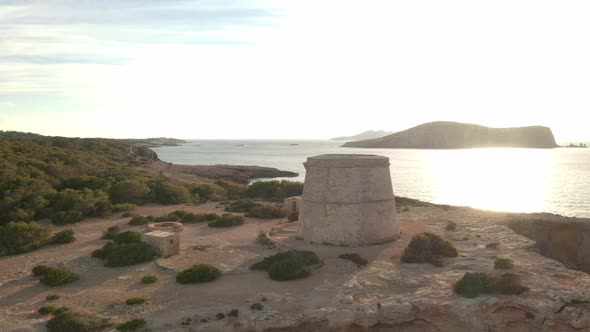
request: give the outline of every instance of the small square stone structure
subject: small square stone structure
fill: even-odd
[[[156,230],[141,235],[142,240],[147,243],[153,246],[161,257],[169,257],[173,255],[179,254],[180,250],[180,233],[175,232]]]
[[[298,213],[300,209],[301,203],[301,196],[292,196],[294,197],[289,197],[284,199],[282,210],[288,215],[292,214],[293,213]]]

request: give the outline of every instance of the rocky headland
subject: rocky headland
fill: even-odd
[[[553,148],[557,147],[554,136],[550,128],[538,126],[511,128],[493,128],[476,125],[453,122],[431,122],[380,138],[348,142],[343,145],[344,147],[377,148],[420,149],[454,149],[477,148],[505,147],[514,148]]]
[[[84,312],[91,312],[118,322],[138,317],[146,318],[149,329],[155,331],[454,331],[588,331],[590,327],[590,275],[572,268],[579,266],[574,257],[578,257],[581,271],[585,269],[588,241],[588,220],[558,217],[554,215],[502,213],[400,200],[401,239],[376,246],[346,247],[307,244],[294,236],[297,222],[288,223],[283,219],[265,219],[247,218],[242,226],[220,231],[201,224],[186,224],[182,233],[181,254],[152,262],[121,268],[105,268],[99,259],[90,257],[91,252],[105,244],[100,235],[107,227],[118,225],[123,230],[139,228],[128,224],[128,219],[118,215],[110,219],[94,219],[66,227],[74,229],[79,239],[71,244],[49,247],[25,254],[0,258],[0,330],[44,331],[47,318],[36,313],[48,294],[58,293],[61,297],[50,304]],[[320,264],[313,266],[310,277],[292,281],[273,281],[263,272],[249,270],[249,266],[267,256],[290,249],[312,250],[320,257]],[[469,299],[454,293],[453,286],[466,272],[517,273],[528,291],[518,295],[485,294]],[[400,261],[401,254],[413,236],[422,232],[430,232],[450,241],[458,250],[458,258],[444,258],[442,267],[427,264],[407,264]],[[38,264],[49,264],[67,267],[79,274],[81,280],[58,288],[41,285],[31,274],[31,268]],[[197,262],[216,265],[224,274],[214,282],[191,285],[180,285],[174,281],[177,272]],[[210,212],[222,213],[223,207],[216,202],[201,205],[159,206],[140,206],[135,213],[159,215],[178,209],[201,213]],[[356,253],[369,261],[365,267],[352,262],[338,258],[343,253]],[[260,231],[267,233],[276,246],[273,250],[254,242]],[[514,266],[508,270],[494,270],[495,258],[510,258]],[[140,297],[147,299],[145,305],[125,306],[125,298]],[[148,274],[157,276],[159,282],[142,286],[138,279]]]

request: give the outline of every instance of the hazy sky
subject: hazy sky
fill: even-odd
[[[325,0],[249,1],[62,0],[14,1],[0,0],[0,129],[66,136],[216,138],[326,138],[357,133],[369,129],[400,130],[428,121],[447,120],[476,123],[493,126],[550,125],[559,141],[589,139],[590,89],[590,1],[496,0],[329,1]]]

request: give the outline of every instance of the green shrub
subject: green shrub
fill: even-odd
[[[308,277],[310,273],[306,266],[300,261],[296,260],[282,260],[276,262],[272,264],[268,270],[269,275],[271,279],[279,281],[285,281],[298,279]]]
[[[212,221],[216,220],[220,218],[220,216],[214,213],[196,214],[190,213],[185,214],[180,221],[183,223],[196,223]]]
[[[59,225],[63,225],[72,224],[82,220],[85,216],[79,211],[62,211],[55,213],[51,219],[54,224]]]
[[[227,194],[226,190],[218,185],[212,184],[206,183],[208,184],[203,184],[193,185],[191,192],[194,197],[198,197],[201,202],[213,201],[217,201],[225,199]]]
[[[281,201],[285,198],[295,196],[300,196],[303,191],[303,183],[284,180],[280,181],[272,180],[274,181],[261,181],[253,183],[248,186],[247,195],[249,197],[262,199],[272,201]]]
[[[514,267],[513,262],[511,259],[503,258],[497,258],[494,263],[494,268],[497,269],[511,269]]]
[[[254,202],[250,200],[238,200],[240,201],[231,202],[230,204],[225,207],[225,211],[232,212],[239,212],[244,213],[249,212],[252,208],[257,207],[262,205],[259,203]]]
[[[52,301],[56,300],[60,298],[60,296],[56,294],[51,294],[47,296],[46,295],[46,300],[48,301]]]
[[[135,331],[140,329],[146,326],[147,322],[143,319],[133,319],[117,325],[116,328],[119,331]]]
[[[213,281],[221,276],[221,271],[215,267],[211,265],[207,264],[197,264],[189,268],[178,273],[176,281],[181,284],[189,284]]]
[[[153,201],[165,205],[186,203],[191,201],[191,195],[186,186],[166,181],[158,181],[151,185],[152,189],[151,194]]]
[[[128,203],[119,203],[121,204],[116,204],[112,206],[112,212],[115,213],[122,212],[126,212],[131,211],[136,209],[138,207],[134,204]]]
[[[112,226],[108,228],[107,229],[103,234],[101,238],[101,239],[112,240],[116,237],[116,235],[120,233],[120,227],[118,226]]]
[[[141,242],[141,234],[137,232],[131,231],[128,231],[117,234],[115,237],[113,241],[117,244],[126,244],[137,243]]]
[[[52,243],[57,244],[65,244],[74,242],[76,239],[74,231],[70,229],[66,230],[64,230],[54,234],[52,238]]]
[[[15,222],[11,222],[0,227],[0,256],[19,254],[35,250],[48,243],[51,241],[51,229],[52,228],[35,223]]]
[[[252,309],[250,310],[263,310],[263,305],[260,303],[256,303],[252,304],[250,308]]]
[[[244,217],[238,215],[224,214],[216,220],[212,221],[208,223],[208,227],[220,228],[225,227],[231,227],[240,225],[244,223]]]
[[[111,243],[107,248],[108,242],[103,249],[104,251],[103,256],[106,261],[105,266],[110,267],[118,267],[139,264],[153,260],[157,255],[156,249],[147,243],[143,242],[138,242],[136,243],[122,243],[124,244]]]
[[[368,260],[360,256],[359,254],[355,253],[347,253],[339,255],[339,258],[342,259],[349,260],[353,262],[359,266],[364,266],[368,264]]]
[[[41,276],[52,270],[54,268],[44,265],[38,265],[34,267],[33,266],[32,273],[36,276]]]
[[[53,306],[44,306],[38,309],[38,313],[44,315],[48,315],[54,312],[57,309]]]
[[[134,217],[136,214],[132,212],[130,212],[128,211],[123,213],[122,212],[121,217],[126,218]]]
[[[279,208],[274,207],[270,206],[257,206],[250,209],[250,211],[245,215],[248,217],[258,218],[265,219],[269,219],[282,218],[286,216],[285,212]]]
[[[414,236],[407,247],[402,251],[401,261],[405,263],[423,263],[427,262],[437,266],[442,266],[442,257],[457,257],[458,253],[455,247],[449,242],[443,239],[438,235],[430,233],[422,233]]]
[[[499,246],[500,243],[496,242],[491,243],[486,244],[485,248],[486,246],[486,248],[495,249]]]
[[[261,261],[250,266],[250,270],[260,270],[267,271],[271,279],[281,281],[292,280],[307,277],[310,273],[308,267],[311,265],[319,263],[319,259],[314,252],[308,251],[291,250],[284,252],[280,252],[274,255],[266,257]]]
[[[262,245],[269,247],[273,247],[275,246],[271,239],[263,232],[261,231],[258,235],[257,240],[256,238],[256,243]]]
[[[214,183],[225,190],[225,198],[228,199],[237,199],[245,196],[247,192],[247,186],[242,184],[239,184],[234,182],[223,180],[218,180]]]
[[[229,312],[228,312],[227,316],[230,317],[238,317],[239,315],[239,310],[235,309],[233,309]]]
[[[145,298],[137,297],[133,297],[135,298],[130,298],[125,301],[126,304],[129,305],[138,305],[143,304],[146,302]]]
[[[446,230],[451,231],[455,231],[456,229],[456,223],[451,221],[450,223],[449,221],[445,228]]]
[[[521,280],[519,276],[511,273],[507,273],[500,275],[495,275],[483,273],[471,273],[467,272],[454,286],[455,293],[467,298],[474,298],[478,296],[482,293],[493,294],[502,294],[507,295],[516,294],[520,294],[528,290],[528,288],[521,285]]]
[[[44,266],[41,266],[41,269],[34,270],[37,268],[39,268],[39,265],[32,269],[34,274],[39,277],[40,282],[49,286],[57,286],[65,284],[70,283],[79,279],[75,273],[63,268],[56,268]]]
[[[68,307],[61,307],[57,308],[53,313],[53,316],[56,316],[70,310]]]
[[[144,225],[154,222],[154,218],[151,216],[146,216],[134,215],[129,222],[129,225],[133,225],[135,226],[140,225]]]
[[[74,312],[67,310],[55,315],[54,311],[54,317],[47,322],[47,327],[50,332],[92,332],[103,331],[111,325],[108,319],[92,314]]]
[[[150,284],[154,283],[158,280],[156,276],[150,275],[146,275],[141,278],[141,282],[144,284]]]
[[[110,196],[113,203],[129,203],[141,204],[148,200],[148,196],[150,192],[150,188],[143,182],[136,180],[127,180],[116,183],[111,189]],[[117,204],[114,206],[121,205]],[[128,211],[126,210],[120,210],[123,211]]]

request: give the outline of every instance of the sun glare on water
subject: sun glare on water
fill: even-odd
[[[430,163],[432,171],[428,182],[433,185],[433,201],[459,205],[466,205],[488,210],[535,212],[544,211],[544,206],[547,198],[548,179],[553,168],[549,166],[552,161],[551,155],[541,150],[517,149],[475,149],[468,152],[457,150],[428,154],[426,162]]]

